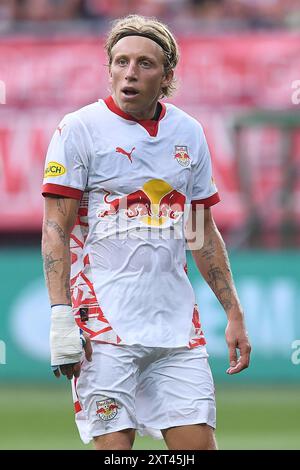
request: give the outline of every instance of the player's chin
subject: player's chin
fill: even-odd
[[[141,98],[141,97],[139,93],[133,94],[127,94],[123,92],[121,92],[120,97],[121,98],[120,100],[124,106],[128,106],[127,107],[132,105],[135,106],[140,102]]]

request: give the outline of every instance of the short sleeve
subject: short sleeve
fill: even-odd
[[[52,195],[58,195],[72,198],[80,200],[87,185],[89,162],[91,151],[90,137],[86,128],[79,118],[71,114],[67,114],[63,119],[57,128],[52,138],[47,152],[42,190],[43,196]]]
[[[212,175],[212,165],[211,158],[206,139],[202,128],[200,125],[200,144],[196,162],[193,168],[193,178],[192,201],[192,207],[194,207],[198,204],[203,204],[205,208],[207,208],[219,202],[220,199],[217,188]]]

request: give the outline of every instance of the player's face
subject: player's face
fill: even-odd
[[[137,36],[129,36],[120,39],[112,49],[112,62],[110,68],[110,81],[112,88],[114,100],[121,110],[131,115],[137,119],[151,119],[155,113],[157,102],[161,93],[162,86],[168,85],[171,81],[173,76],[173,70],[166,75],[164,69],[164,55],[160,46],[150,39]]]

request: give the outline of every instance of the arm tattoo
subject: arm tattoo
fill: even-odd
[[[211,265],[208,271],[208,282],[210,286],[216,295],[218,299],[223,306],[225,310],[229,309],[233,306],[232,299],[232,290],[224,274],[220,268],[216,266]]]
[[[202,255],[207,261],[211,261],[215,255],[215,243],[213,239],[210,239],[207,244],[207,246],[204,246],[203,249]]]
[[[59,212],[64,216],[66,216],[67,212],[66,204],[65,199],[58,198],[57,201],[57,207]]]
[[[67,244],[67,240],[66,235],[62,228],[55,222],[50,220],[47,220],[46,223],[47,226],[53,228],[58,234],[61,241],[62,241],[65,247]]]
[[[56,268],[55,270],[56,267],[55,263],[62,262],[63,260],[63,258],[55,259],[53,258],[52,253],[51,251],[50,253],[46,253],[44,259],[44,266],[45,272],[47,279],[49,279],[49,275],[52,271],[53,272],[57,273]]]

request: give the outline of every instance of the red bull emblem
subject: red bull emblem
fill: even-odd
[[[187,146],[180,146],[176,145],[174,154],[175,153],[174,157],[179,164],[185,167],[187,167],[190,163],[190,158],[188,154]]]
[[[109,215],[114,215],[118,213],[120,209],[125,209],[125,215],[129,218],[137,217],[139,215],[150,215],[150,210],[151,202],[147,195],[144,191],[138,190],[134,192],[122,197],[111,200],[107,199],[110,193],[106,191],[106,195],[104,197],[104,202],[109,205],[108,209],[103,211],[98,215],[101,217],[105,217]]]
[[[117,414],[120,407],[116,402],[114,399],[106,398],[108,399],[105,399],[100,401],[96,401],[97,410],[96,413],[98,417],[104,421],[112,420]]]
[[[100,212],[98,216],[101,218],[114,215],[121,211],[126,217],[130,219],[138,217],[143,224],[150,226],[162,226],[168,221],[175,221],[184,213],[184,206],[186,198],[184,194],[176,190],[164,180],[153,179],[146,182],[141,189],[127,195],[113,199],[108,199],[110,193],[106,191],[104,198],[104,202],[110,206],[107,209]]]

